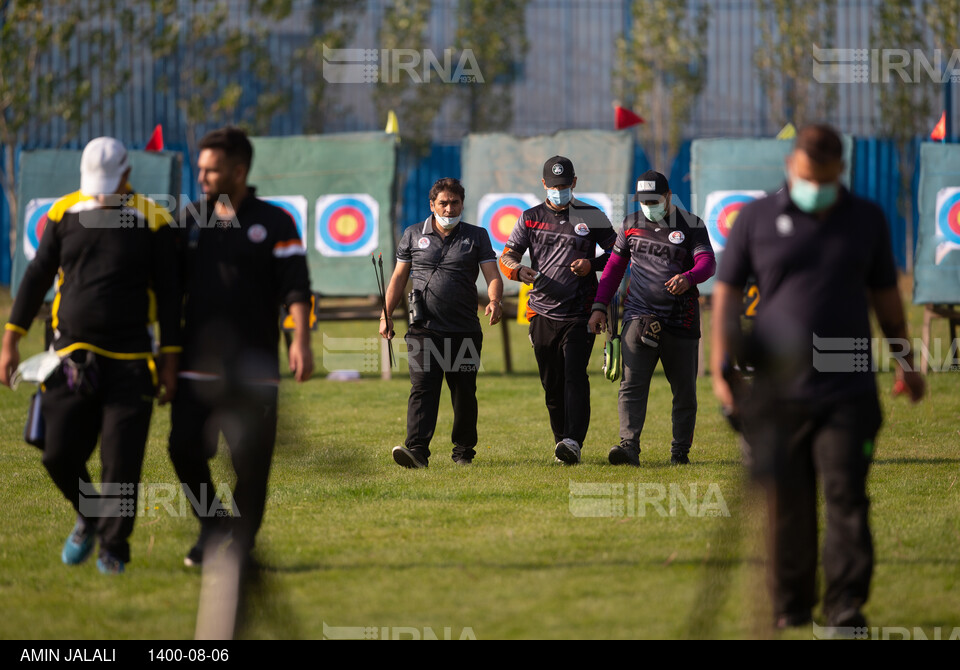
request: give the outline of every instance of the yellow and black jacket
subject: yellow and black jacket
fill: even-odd
[[[36,256],[26,269],[6,328],[25,335],[55,278],[56,294],[52,307],[53,347],[62,355],[77,349],[87,349],[107,357],[119,359],[151,358],[155,350],[150,325],[158,322],[160,329],[159,352],[180,352],[181,298],[174,237],[169,213],[150,199],[135,193],[121,195],[109,206],[99,206],[94,199],[75,192],[57,200],[48,212],[48,220]]]

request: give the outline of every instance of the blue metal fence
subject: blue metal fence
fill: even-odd
[[[523,18],[529,47],[510,85],[512,120],[505,131],[524,136],[572,128],[613,128],[612,104],[616,85],[616,42],[634,28],[629,10],[633,0],[528,0]],[[80,147],[97,135],[112,134],[132,148],[143,148],[155,124],[162,124],[167,147],[185,152],[183,194],[196,196],[191,160],[186,154],[189,133],[201,134],[207,128],[201,123],[191,128],[179,103],[191,90],[184,70],[203,61],[202,49],[187,39],[189,22],[205,10],[205,3],[180,2],[177,19],[181,24],[181,47],[165,58],[153,59],[142,45],[125,44],[116,67],[130,69],[131,81],[114,97],[99,95],[99,81],[93,81],[95,103],[77,133],[70,135],[64,119],[30,124],[21,148]],[[685,132],[686,137],[669,175],[678,197],[689,203],[689,141],[697,137],[770,137],[778,128],[756,74],[754,53],[761,45],[758,26],[769,19],[760,13],[756,0],[690,0],[691,8],[711,7],[707,36],[708,79]],[[286,135],[318,130],[329,132],[382,129],[382,113],[374,103],[375,83],[326,84],[320,117],[307,92],[324,78],[320,56],[310,61],[300,57],[321,29],[313,15],[323,0],[290,0],[291,14],[285,20],[260,24],[268,29],[263,45],[277,66],[274,79],[266,81],[243,69],[214,73],[217,86],[240,82],[244,91],[233,121],[240,120],[256,106],[256,94],[266,86],[289,94],[289,104],[271,119],[268,134]],[[874,88],[852,85],[844,88],[835,107],[823,111],[829,121],[858,138],[854,191],[879,200],[890,217],[898,261],[905,267],[904,221],[896,209],[899,173],[891,144],[876,137]],[[423,217],[425,192],[437,177],[460,175],[459,143],[469,130],[452,99],[457,96],[451,88],[436,97],[439,113],[431,129],[434,145],[425,159],[402,158],[397,222],[400,229]],[[882,0],[837,0],[837,29],[833,47],[869,48],[872,16]],[[375,49],[389,0],[357,0],[354,10],[334,17],[354,25],[347,47]],[[460,0],[434,0],[422,47],[440,51],[455,44]],[[934,107],[947,109],[953,136],[960,127],[960,84],[945,86]],[[45,66],[56,72],[91,55],[89,45],[78,44],[76,50],[50,58]],[[246,0],[222,0],[230,8],[228,25],[248,25],[250,3]],[[131,2],[126,6],[139,20],[151,20],[149,3]],[[0,239],[8,240],[9,224],[5,200],[0,193]],[[4,244],[0,259],[0,282],[9,282],[10,261]],[[98,16],[99,0],[75,0],[88,16]],[[634,101],[637,111],[644,115],[643,101]]]

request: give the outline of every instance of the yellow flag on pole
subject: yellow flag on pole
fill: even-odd
[[[387,122],[385,129],[385,132],[389,134],[395,134],[399,135],[399,125],[397,117],[394,111],[390,110],[388,113]]]
[[[779,132],[776,136],[776,139],[784,140],[789,139],[794,139],[796,136],[796,130],[795,126],[791,123],[787,123]]]

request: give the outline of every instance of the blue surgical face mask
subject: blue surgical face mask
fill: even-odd
[[[562,189],[547,189],[547,198],[552,204],[558,207],[566,206],[572,200],[572,188],[568,188]]]
[[[790,198],[799,209],[807,213],[816,213],[829,208],[836,202],[839,195],[839,186],[836,182],[825,184],[820,184],[793,176],[790,183],[789,190]]]
[[[665,203],[647,204],[641,203],[640,207],[642,212],[647,219],[653,222],[659,222],[666,216],[667,210]]]

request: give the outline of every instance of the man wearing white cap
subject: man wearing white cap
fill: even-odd
[[[36,256],[26,269],[6,327],[0,352],[0,383],[9,384],[20,359],[17,343],[27,332],[55,278],[57,293],[52,306],[53,347],[63,362],[44,384],[41,405],[45,428],[43,462],[55,484],[72,504],[78,519],[63,548],[60,559],[68,566],[85,562],[99,538],[98,570],[105,574],[121,574],[130,558],[129,537],[133,530],[142,462],[155,395],[165,404],[175,392],[177,359],[180,349],[180,297],[170,214],[149,199],[131,191],[128,154],[118,139],[103,137],[92,140],[82,153],[80,189],[54,202]],[[92,485],[86,464],[100,438],[102,482],[100,493]],[[160,323],[159,362],[155,361],[151,324]]]

